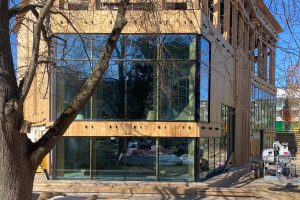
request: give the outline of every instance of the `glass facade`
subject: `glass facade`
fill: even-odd
[[[255,130],[275,130],[275,125],[276,115],[275,117],[276,111],[276,96],[262,90],[254,85],[252,85],[252,95],[251,100],[252,104],[251,107],[252,125],[252,129]]]
[[[211,45],[209,41],[205,38],[201,36],[200,49],[200,53],[199,58],[200,56],[200,60],[199,62],[201,66],[200,69],[200,76],[199,74],[200,80],[200,121],[204,122],[208,122],[209,120],[209,109],[210,81],[210,75],[211,49]]]
[[[111,57],[108,68],[101,82],[93,95],[78,115],[77,120],[93,119],[100,120],[133,120],[192,121],[199,117],[201,121],[208,121],[209,111],[209,91],[210,69],[210,43],[203,37],[199,40],[198,36],[194,34],[171,34],[157,35],[153,34],[125,35],[120,36],[115,49]],[[101,50],[107,39],[108,35],[102,34],[58,34],[55,43],[55,58],[57,62],[56,89],[56,118],[60,115],[66,106],[76,94],[96,65],[101,54]],[[196,108],[197,101],[200,101],[200,106]],[[200,100],[198,96],[195,94],[200,94]],[[198,93],[196,88],[200,88]],[[196,79],[200,80],[197,84]]]
[[[221,138],[161,138],[139,137],[63,137],[55,147],[54,156],[54,179],[84,179],[107,180],[155,181],[159,180],[164,181],[189,181],[202,180],[222,171],[226,161],[225,154],[226,145]],[[199,149],[198,155],[195,155],[196,149]]]
[[[210,43],[203,37],[197,48],[198,36],[191,34],[186,34],[148,35],[144,34],[142,35],[121,35],[118,41],[109,63],[109,66],[101,82],[93,95],[78,115],[77,120],[91,119],[104,120],[134,120],[191,121],[195,120],[196,113],[200,113],[200,121],[208,121],[209,109],[210,49]],[[101,54],[101,50],[108,36],[103,34],[85,34],[81,35],[73,34],[58,34],[59,39],[55,40],[55,57],[57,62],[56,91],[56,118],[60,115],[66,106],[76,94],[96,65]],[[200,107],[196,108],[197,88],[200,84]],[[196,83],[197,72],[199,73],[200,83]],[[201,57],[199,50],[201,47]],[[200,112],[195,111],[199,108]],[[197,62],[197,53],[199,60]],[[197,63],[201,63],[198,67]]]
[[[56,167],[55,171],[57,179],[88,179],[111,180],[144,180],[153,181],[158,180],[194,181],[194,160],[195,138],[163,138],[163,139],[143,137],[63,137],[56,147]]]
[[[199,153],[199,180],[203,180],[222,172],[224,169],[225,164],[227,160],[227,157],[225,157],[226,153],[226,141],[221,138],[200,138]]]
[[[221,107],[221,137],[220,141],[221,151],[221,162],[225,162],[230,156],[233,151],[234,153],[234,140],[235,142],[234,133],[235,133],[234,130],[235,111],[232,107],[222,104]]]

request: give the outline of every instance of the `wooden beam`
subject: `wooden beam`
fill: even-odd
[[[275,55],[275,51],[271,49],[270,50],[270,70],[269,68],[270,72],[269,71],[270,75],[270,78],[269,83],[273,85],[275,85],[275,60],[276,56]]]
[[[223,31],[224,29],[223,35],[226,41],[229,41],[230,27],[230,0],[224,0],[224,14]]]
[[[74,121],[68,129],[65,134],[65,136],[125,136],[148,137],[200,137],[200,124],[196,122],[163,122],[131,121]]]
[[[214,19],[213,23],[215,27],[215,28],[220,29],[220,0],[213,0],[213,5],[214,3],[213,10]]]
[[[232,46],[234,49],[237,48],[237,22],[238,12],[236,6],[236,4],[234,3],[232,3]]]

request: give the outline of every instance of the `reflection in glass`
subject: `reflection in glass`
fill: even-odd
[[[124,78],[123,74],[124,66],[124,62],[109,61],[109,67],[106,72],[101,82],[94,93],[92,99],[92,103],[93,119],[124,119]]]
[[[175,35],[173,34],[167,34],[165,35],[161,35],[160,38],[160,42],[162,46],[163,59],[179,59],[192,60],[196,59],[196,35],[182,34]]]
[[[209,105],[210,77],[210,61],[211,47],[210,43],[205,37],[201,37],[200,48],[201,51],[199,56],[200,60],[200,71],[199,69],[200,76],[199,74],[200,80],[200,93],[199,91],[200,97],[200,121],[204,122],[208,122],[209,120]]]
[[[196,39],[196,34],[167,34],[163,35],[131,34],[133,35],[122,34],[118,40],[116,46],[110,59],[109,66],[101,82],[88,102],[85,107],[76,119],[101,119],[105,120],[109,119],[124,120],[195,120],[195,87],[197,46]],[[78,91],[92,71],[96,66],[102,50],[108,37],[106,34],[59,34],[56,35],[64,40],[56,39],[55,56],[58,64],[57,68],[56,111],[56,117],[60,115],[66,106]],[[208,121],[209,68],[201,66],[201,111],[202,121]],[[202,55],[203,63],[207,65],[207,55]],[[204,41],[203,48],[207,46]]]
[[[200,180],[202,180],[206,178],[208,174],[209,164],[209,153],[208,142],[208,138],[200,138],[199,157],[200,158],[199,163],[199,176]]]
[[[74,62],[73,60],[68,62],[58,62],[59,66],[57,70],[56,83],[56,97],[57,95],[56,104],[56,108],[57,118],[61,114],[83,85],[89,75],[90,65],[88,62],[78,61]],[[76,119],[80,120],[81,119],[90,119],[90,104],[88,101],[83,107],[79,114],[77,115]]]
[[[222,168],[224,164],[223,163],[221,159],[221,149],[220,138],[215,138],[215,172],[218,172],[222,170],[224,168]]]
[[[195,140],[191,138],[192,139],[184,138],[185,139],[177,138],[161,138],[161,145],[159,151],[159,179],[167,181],[172,180],[194,181],[194,144]]]
[[[155,120],[156,118],[154,111],[153,102],[154,98],[153,98],[155,83],[156,81],[154,77],[154,72],[156,68],[155,66],[155,62],[132,61],[127,63],[126,68],[126,102],[125,100],[126,113],[125,118],[128,119],[137,120],[146,119],[151,120]]]
[[[252,100],[251,107],[251,115],[253,120],[252,121],[252,129],[255,130],[273,130],[275,129],[275,125],[276,117],[275,119],[276,107],[276,96],[262,90],[254,85],[252,85],[252,97],[251,102]]]
[[[56,162],[56,175],[57,179],[90,179],[90,138],[70,137],[62,137],[56,146],[56,155],[57,153]]]
[[[92,179],[109,180],[125,180],[125,168],[121,160],[123,155],[125,155],[124,147],[125,143],[125,139],[120,137],[119,138],[115,137],[109,137],[105,138],[93,138],[92,141],[92,163],[91,161],[92,167]]]
[[[213,174],[215,169],[215,156],[216,158],[215,149],[215,143],[214,138],[209,138],[209,174]]]
[[[161,71],[161,95],[160,110],[160,119],[165,120],[194,120],[195,110],[194,82],[195,72],[195,67],[194,63],[186,62],[166,62]]]
[[[152,181],[156,180],[156,150],[157,148],[155,144],[155,138],[127,138],[125,154],[123,158],[122,157],[122,161],[126,169],[126,180],[133,180],[137,181],[152,180]]]
[[[155,35],[150,34],[152,35],[128,35],[127,37],[126,50],[126,58],[127,60],[138,59],[144,60],[145,59],[156,59],[157,57],[157,47],[158,37]]]

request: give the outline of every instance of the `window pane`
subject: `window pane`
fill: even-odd
[[[152,181],[156,180],[156,150],[155,139],[153,138],[129,138],[128,136],[126,146],[126,153],[122,159],[123,162],[126,167],[126,180],[146,181],[147,180]]]
[[[194,120],[195,112],[195,97],[194,93],[195,89],[195,62],[167,62],[162,66],[160,66],[160,89],[161,93],[160,96],[161,100],[159,106],[160,104],[160,120]]]
[[[200,58],[199,64],[200,64],[199,68],[200,90],[200,106],[199,110],[200,114],[200,121],[204,122],[208,122],[209,120],[209,107],[210,79],[210,56],[211,50],[210,43],[206,38],[202,37],[201,36],[200,49],[200,54],[199,58]]]
[[[125,79],[123,71],[124,69],[124,62],[110,61],[109,63],[109,67],[104,76],[101,83],[97,88],[93,96],[93,119],[124,119],[124,110],[125,98],[124,94],[125,90]]]
[[[85,81],[89,75],[90,67],[90,63],[83,61],[71,61],[67,62],[57,62],[56,85],[56,116],[58,117],[64,110],[78,92],[83,85]],[[82,109],[78,115],[77,115],[76,119],[90,119],[90,102],[88,102]]]
[[[153,35],[129,35],[127,36],[126,49],[126,59],[156,59],[157,57],[157,40],[158,40],[157,36]]]
[[[209,67],[203,64],[201,64],[200,71],[200,121],[204,122],[208,122],[209,114],[209,88],[210,84],[209,82],[210,76]]]
[[[58,34],[57,36],[62,39],[56,39],[56,58],[58,59],[71,60],[81,60],[79,59],[85,60],[89,60],[91,57],[91,47],[90,49],[91,42],[91,38],[89,35],[83,34]]]
[[[125,143],[125,138],[118,137],[111,137],[107,138],[93,138],[92,149],[93,154],[92,169],[92,179],[111,180],[125,180],[125,166],[122,160],[123,156],[127,153],[124,151]]]
[[[162,47],[163,58],[166,59],[195,59],[196,57],[196,36],[194,35],[187,35],[189,34],[182,35],[178,35],[170,34],[168,35],[162,35],[160,36],[160,40]]]
[[[223,165],[223,161],[221,159],[221,153],[220,138],[215,138],[215,170],[216,172],[220,172],[223,168],[222,169]]]
[[[210,66],[210,59],[211,47],[210,43],[207,39],[202,36],[201,39],[201,44],[200,42],[201,48],[200,46],[201,53],[200,51],[201,62],[206,65],[209,66]]]
[[[154,77],[154,72],[156,69],[155,62],[131,61],[132,62],[127,62],[126,69],[126,119],[139,120],[143,119],[144,120],[153,120],[157,119],[153,108],[153,101],[154,87],[156,87],[157,81]]]
[[[92,37],[92,41],[93,41],[92,45],[93,59],[94,61],[98,61],[98,59],[99,59],[103,48],[109,36],[108,34],[93,34]]]
[[[209,138],[209,174],[213,174],[215,170],[215,147],[214,138]]]
[[[200,159],[200,165],[199,169],[200,169],[199,175],[200,180],[206,178],[208,174],[209,157],[208,154],[209,153],[208,148],[208,138],[200,138],[200,151],[199,155]]]
[[[62,137],[56,147],[56,171],[57,179],[90,179],[90,138],[74,137]]]
[[[159,174],[160,180],[170,181],[174,180],[179,181],[181,180],[186,181],[193,181],[194,179],[194,139],[180,138],[162,138],[161,143],[159,155]]]

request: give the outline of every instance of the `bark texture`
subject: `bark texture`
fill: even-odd
[[[54,123],[44,136],[36,143],[32,143],[25,134],[19,133],[24,120],[23,113],[23,104],[32,83],[38,63],[41,34],[45,31],[44,27],[45,19],[51,12],[51,8],[55,0],[46,0],[44,4],[40,6],[15,7],[9,10],[9,0],[0,0],[0,97],[0,200],[31,200],[34,177],[37,168],[45,155],[49,153],[58,140],[64,133],[79,112],[81,108],[92,94],[96,87],[100,82],[104,74],[108,67],[108,63],[117,41],[123,29],[127,22],[125,16],[128,0],[121,0],[115,23],[109,38],[102,52],[102,54],[96,67],[78,94],[68,106],[62,114]],[[18,85],[16,79],[11,50],[9,26],[9,19],[19,13],[27,12],[31,10],[36,18],[33,33],[33,47],[30,62],[24,77]],[[39,7],[39,13],[35,8]]]

